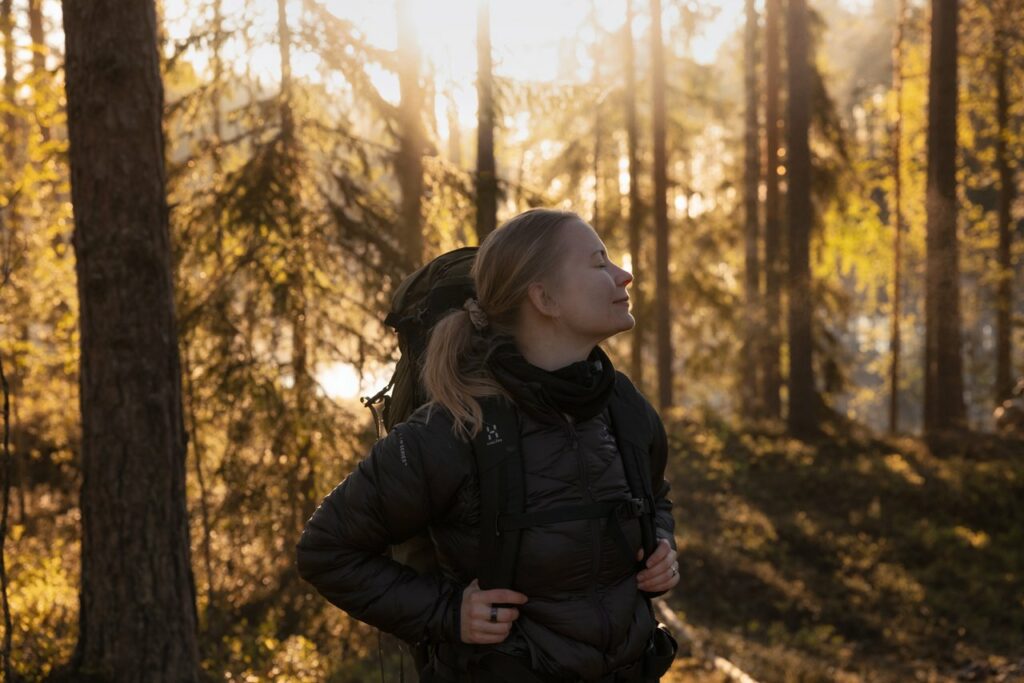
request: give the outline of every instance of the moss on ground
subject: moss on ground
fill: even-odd
[[[674,610],[718,651],[759,681],[869,681],[1024,680],[1024,442],[971,433],[929,446],[918,439],[831,435],[818,441],[794,441],[769,426],[740,432],[722,421],[679,421],[670,429],[674,449],[669,468],[676,514],[682,581],[667,598]],[[693,660],[677,662],[678,680],[700,667]]]

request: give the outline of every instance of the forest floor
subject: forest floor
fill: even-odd
[[[769,428],[739,431],[724,423],[678,419],[670,430],[673,447],[668,468],[676,516],[681,582],[664,599],[700,642],[680,645],[680,653],[666,683],[730,680],[708,666],[715,655],[726,659],[758,682],[871,681],[1024,681],[1024,442],[980,433],[929,445],[917,439],[830,435],[816,442],[790,439]]]
[[[833,434],[817,442],[789,439],[774,427],[738,427],[709,419],[692,421],[669,418],[672,447],[667,476],[671,480],[682,581],[663,598],[697,642],[681,640],[679,657],[662,683],[721,683],[731,679],[710,663],[727,661],[759,683],[1024,681],[1024,442],[979,433],[930,446],[911,436],[891,439]],[[17,668],[34,681],[70,655],[77,634],[78,514],[69,488],[35,496],[29,528],[15,522],[7,545]],[[205,665],[212,680],[361,682],[399,679],[397,661],[379,662],[376,632],[310,596],[304,605],[321,617],[305,619],[302,634],[269,636],[283,627],[269,617],[260,625],[237,622],[222,634],[204,633]],[[326,643],[310,634],[317,630],[332,634]],[[335,626],[314,627],[318,620]]]

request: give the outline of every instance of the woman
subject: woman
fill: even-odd
[[[309,521],[298,546],[298,571],[333,603],[359,619],[412,643],[428,640],[437,645],[426,677],[432,680],[645,681],[641,664],[657,628],[648,600],[673,588],[679,580],[668,482],[663,478],[668,446],[661,420],[649,403],[616,371],[598,343],[635,325],[628,304],[629,273],[613,264],[596,232],[574,213],[535,209],[516,216],[488,236],[480,246],[472,271],[478,298],[441,319],[431,331],[421,378],[431,400],[375,445],[370,455],[327,497]],[[528,512],[621,498],[630,494],[614,431],[652,435],[643,446],[649,454],[657,546],[644,560],[639,521],[627,520],[622,527],[631,554],[627,558],[609,538],[605,519],[574,519],[523,529],[517,562],[515,589],[480,589],[479,491],[469,442],[482,428],[481,398],[494,395],[510,398],[518,416]],[[443,570],[439,575],[419,573],[382,555],[386,548],[420,533],[428,528]],[[631,398],[643,424],[611,426],[608,406],[613,390]]]

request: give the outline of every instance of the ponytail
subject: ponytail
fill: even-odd
[[[453,417],[453,433],[468,441],[475,437],[482,428],[483,418],[478,398],[506,393],[499,384],[484,371],[487,356],[488,338],[473,326],[470,311],[457,310],[438,321],[431,332],[426,351],[421,377],[422,384],[433,401],[447,408]]]

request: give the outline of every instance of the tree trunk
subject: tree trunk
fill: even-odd
[[[489,1],[481,0],[478,6],[477,41],[478,72],[477,79],[478,103],[476,198],[476,228],[478,241],[482,242],[496,227],[497,201],[497,184],[494,151],[494,114],[492,56],[490,33]]]
[[[748,418],[760,415],[757,349],[763,337],[761,330],[762,308],[760,293],[760,233],[758,209],[759,200],[760,164],[758,113],[757,65],[758,18],[754,0],[746,0],[745,7],[746,19],[744,47],[745,108],[745,166],[744,189],[745,289],[745,336],[741,362],[742,373],[740,387],[743,415]]]
[[[0,652],[2,659],[2,668],[5,682],[14,680],[11,662],[13,627],[9,598],[6,553],[5,546],[9,521],[9,500],[11,485],[10,467],[11,463],[10,438],[11,423],[10,418],[10,388],[3,368],[4,358],[0,357],[0,409],[2,424],[2,449],[0,453],[3,463],[3,501],[0,516],[0,600],[2,604],[4,634]]]
[[[602,147],[603,125],[601,109],[604,103],[600,100],[595,102],[594,111],[594,140],[592,166],[592,171],[594,179],[594,192],[591,215],[591,226],[600,234],[602,230],[602,220],[600,204],[601,194],[601,183],[600,162],[603,151]],[[594,85],[600,88],[600,79],[599,70],[595,61],[593,80]]]
[[[289,229],[289,261],[288,300],[291,328],[291,350],[293,381],[292,390],[294,398],[293,412],[288,424],[288,441],[284,448],[291,450],[288,474],[292,518],[290,528],[298,531],[315,509],[315,468],[311,458],[310,430],[305,424],[305,419],[314,409],[313,401],[315,394],[309,361],[310,345],[308,339],[309,325],[305,285],[309,245],[305,219],[300,215],[292,215],[287,218]],[[286,9],[286,0],[278,0],[278,33],[282,67],[281,96],[282,119],[287,127],[287,144],[293,144],[294,118],[292,99],[293,84],[291,74],[291,36]]]
[[[938,0],[932,2],[931,35],[932,39],[929,66],[928,148],[926,205],[927,213],[925,388],[924,415],[925,432],[932,434],[943,429],[965,427],[961,349],[956,183],[957,123],[957,38],[958,0]]]
[[[631,350],[631,378],[641,390],[645,392],[643,352],[644,340],[648,319],[645,306],[645,294],[648,286],[643,280],[644,272],[642,239],[642,211],[639,186],[639,165],[638,160],[639,130],[637,109],[636,76],[636,57],[633,31],[634,11],[632,0],[627,0],[627,11],[624,35],[625,47],[626,90],[624,96],[627,120],[627,142],[629,189],[629,214],[628,221],[629,245],[632,274],[634,278],[631,288],[632,312],[636,322],[632,335]]]
[[[15,74],[15,46],[13,38],[13,29],[16,23],[11,0],[0,0],[0,32],[3,36],[5,73],[2,99],[9,107],[3,118],[3,158],[0,167],[9,178],[17,178],[23,174],[23,169],[19,168],[25,144],[23,130],[28,128],[14,114],[18,107]],[[28,455],[21,444],[23,431],[19,413],[19,401],[15,401],[13,409],[13,420],[9,426],[14,446],[11,456],[14,461],[15,471],[12,483],[17,485],[22,523],[25,518],[25,463]],[[18,233],[23,227],[20,215],[19,196],[15,194],[7,197],[8,205],[0,211],[0,232],[6,248],[20,240]],[[14,397],[21,395],[24,388],[25,370],[18,365],[16,352],[13,356],[11,384],[8,388]],[[13,296],[15,310],[23,310],[30,297],[29,289],[22,287],[14,287]],[[18,339],[28,348],[30,321],[22,320],[17,323]],[[11,258],[12,254],[6,251],[0,258],[0,265],[5,269],[14,267]],[[0,281],[9,276],[6,271],[0,275]]]
[[[654,184],[655,193],[654,206],[656,237],[656,274],[657,284],[656,311],[658,335],[657,354],[659,409],[664,410],[673,404],[673,392],[669,266],[669,245],[667,203],[666,107],[665,102],[666,79],[665,74],[661,0],[651,0],[652,22],[651,27],[653,108]]]
[[[446,92],[447,108],[448,138],[448,159],[456,168],[462,168],[462,144],[461,127],[458,116],[458,112],[453,91],[449,88]]]
[[[3,41],[4,77],[3,86],[3,100],[9,107],[3,117],[4,135],[3,139],[4,169],[10,176],[18,173],[16,141],[20,139],[19,130],[19,122],[14,113],[17,109],[17,87],[15,77],[15,47],[13,39],[14,17],[12,9],[12,0],[0,0],[0,31]],[[18,220],[14,217],[15,207],[9,205],[7,209],[8,229],[13,233],[16,229]]]
[[[46,69],[45,62],[46,49],[43,23],[42,0],[28,0],[29,33],[32,46],[32,69],[34,76],[38,77],[42,76]]]
[[[224,38],[223,13],[222,0],[214,0],[214,19],[213,26],[214,36],[211,44],[212,54],[211,60],[213,72],[210,93],[210,102],[213,118],[213,133],[215,140],[212,150],[212,156],[214,164],[218,171],[222,170],[222,152],[221,147],[223,140],[222,109],[222,97],[224,86],[224,61],[222,53]]]
[[[294,134],[294,122],[292,106],[292,76],[290,44],[290,29],[287,19],[286,4],[285,0],[278,0],[277,4],[279,49],[281,68],[281,80],[279,98],[279,109],[281,121],[282,135],[289,142]]]
[[[46,71],[46,54],[45,35],[43,23],[42,0],[28,0],[29,33],[32,46],[32,67],[34,90],[38,91],[46,82],[48,75]],[[48,141],[51,136],[49,127],[44,125],[39,130],[44,141]]]
[[[73,669],[115,681],[192,681],[198,679],[196,616],[185,494],[185,444],[181,397],[181,378],[174,317],[161,120],[163,93],[158,64],[156,12],[152,1],[66,0],[63,7],[66,48],[66,82],[72,195],[75,221],[74,243],[80,305],[82,445],[81,517],[83,530],[79,637]]]
[[[43,0],[29,0],[29,38],[32,42],[32,67],[33,89],[38,92],[49,81],[46,69],[46,34],[43,28]],[[40,133],[45,141],[50,140],[50,131],[49,126],[40,126]]]
[[[788,317],[789,339],[789,383],[788,427],[792,434],[802,436],[812,435],[818,431],[818,421],[812,357],[812,320],[813,304],[809,252],[812,215],[811,194],[811,163],[808,137],[811,101],[813,97],[810,78],[808,14],[805,0],[789,0],[787,15],[787,49],[789,82],[788,109],[788,169],[787,194],[789,233],[788,288],[789,312]]]
[[[43,84],[46,76],[45,58],[46,50],[43,23],[42,0],[28,0],[27,11],[32,54],[31,58],[33,82],[33,90],[38,91]],[[44,126],[41,131],[45,141],[49,139],[49,130]]]
[[[208,499],[208,494],[203,467],[203,450],[199,436],[198,421],[195,410],[197,401],[195,389],[192,380],[192,371],[189,340],[185,338],[183,346],[183,354],[186,406],[189,434],[188,442],[192,446],[194,469],[199,489],[199,503],[203,534],[201,542],[203,560],[206,579],[206,589],[207,603],[204,615],[209,615],[214,606],[215,596],[214,577],[211,544],[211,526]]]
[[[604,105],[604,99],[602,95],[603,85],[601,69],[601,62],[602,50],[596,46],[591,53],[593,64],[591,79],[591,85],[595,97],[593,109],[594,115],[594,141],[592,161],[592,172],[594,180],[594,191],[591,214],[591,226],[600,234],[602,230],[601,199],[601,168],[600,164],[603,153],[603,145],[604,125],[602,109]],[[596,14],[596,3],[592,0],[589,7],[588,21],[596,36],[601,36],[601,27]],[[600,43],[599,37],[596,43]]]
[[[782,321],[781,293],[785,262],[781,241],[779,174],[780,118],[779,114],[780,68],[780,0],[765,0],[765,85],[766,170],[765,229],[765,339],[762,351],[762,404],[766,417],[781,419],[782,414],[781,393],[782,382],[780,362],[781,355]]]
[[[398,44],[398,71],[400,91],[399,115],[401,128],[397,161],[397,174],[401,191],[400,228],[407,269],[411,271],[422,264],[424,248],[422,230],[423,163],[422,159],[425,143],[425,134],[422,120],[423,106],[423,93],[419,69],[420,55],[409,0],[397,0]]]
[[[998,264],[999,272],[996,293],[997,319],[997,342],[995,399],[997,404],[1011,397],[1014,384],[1014,375],[1012,353],[1013,270],[1012,255],[1011,210],[1015,195],[1015,182],[1007,148],[1011,133],[1009,125],[1009,98],[1007,76],[1008,28],[1004,21],[996,29],[995,59],[994,64],[997,98],[997,120],[996,165],[1000,186],[998,205]]]
[[[292,316],[292,366],[294,377],[294,417],[292,421],[291,447],[295,449],[293,461],[289,470],[289,477],[292,485],[291,498],[293,518],[291,528],[301,534],[302,525],[314,512],[317,502],[315,480],[316,470],[312,455],[311,428],[308,424],[308,418],[315,409],[315,384],[310,370],[315,364],[311,362],[311,346],[309,338],[310,327],[305,292],[305,276],[301,266],[296,271],[291,284],[294,310]]]
[[[901,349],[900,320],[901,311],[902,247],[902,236],[903,230],[902,207],[901,151],[902,141],[902,96],[903,92],[902,73],[903,36],[906,17],[906,0],[899,0],[892,50],[893,68],[893,90],[896,101],[896,110],[893,122],[892,139],[893,184],[894,183],[892,216],[894,235],[893,284],[890,297],[892,308],[890,348],[891,355],[890,378],[889,430],[893,434],[898,431],[899,419],[899,369]]]

